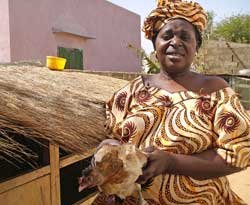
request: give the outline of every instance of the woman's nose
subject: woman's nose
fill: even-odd
[[[182,42],[181,39],[176,36],[174,36],[171,40],[170,45],[176,48],[182,46]]]

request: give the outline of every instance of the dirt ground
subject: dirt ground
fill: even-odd
[[[228,176],[231,186],[234,192],[238,195],[249,205],[250,205],[250,166],[248,169],[238,173]]]

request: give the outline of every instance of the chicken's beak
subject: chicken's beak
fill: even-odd
[[[95,170],[91,170],[93,171],[88,172],[88,175],[84,175],[78,178],[79,188],[78,186],[78,191],[80,192],[85,189],[94,187],[101,183],[102,182],[102,178],[101,175],[99,175]]]
[[[91,183],[90,181],[92,178],[91,179],[91,174],[93,170],[91,166],[88,167],[83,170],[82,171],[82,176],[78,178],[78,185],[79,183],[78,191],[80,192],[85,189],[90,187]]]
[[[80,177],[79,179],[79,183],[78,192],[80,192],[85,189],[88,188],[89,184],[88,183],[84,183],[84,182],[83,178],[85,177]]]
[[[83,177],[80,177],[78,181],[79,185],[78,190],[80,192],[85,189],[87,188],[91,188],[92,187],[96,185],[94,185],[89,181],[89,177],[81,176]]]

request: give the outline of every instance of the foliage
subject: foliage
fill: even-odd
[[[204,32],[203,38],[203,42],[209,40],[211,35],[213,32],[213,27],[215,14],[214,11],[209,11],[207,13],[208,15],[208,19],[207,26]]]
[[[159,63],[155,57],[153,52],[149,55],[146,53],[144,49],[139,49],[132,45],[133,44],[128,44],[128,48],[133,50],[137,56],[137,57],[141,59],[141,63],[143,70],[147,73],[158,73],[160,71],[160,67]]]
[[[230,17],[226,18],[219,23],[215,28],[214,32],[214,36],[218,38],[222,38],[221,37],[228,41],[236,42],[241,43],[250,43],[250,15],[244,14],[237,14],[239,15],[234,15]]]

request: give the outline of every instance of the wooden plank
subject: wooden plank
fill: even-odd
[[[49,174],[50,172],[50,167],[48,164],[48,166],[38,169],[29,173],[25,174],[22,175],[7,181],[0,183],[0,194],[6,192],[19,186],[23,185],[32,181],[36,179],[44,176]]]
[[[61,204],[60,193],[60,175],[59,158],[59,147],[50,143],[49,147],[50,153],[50,158],[51,176],[51,181],[50,179],[51,185],[50,184],[51,189],[51,205],[59,205]]]
[[[98,196],[99,192],[97,191],[89,195],[83,199],[73,204],[74,205],[88,205],[92,204],[96,197]]]
[[[95,150],[96,149],[93,149],[89,150],[83,154],[82,155],[78,155],[72,154],[62,159],[60,159],[60,168],[63,168],[72,164],[79,161],[89,157],[92,156]]]
[[[51,205],[50,200],[50,177],[51,176],[47,175],[37,179],[19,186],[0,194],[0,204],[5,205]]]

